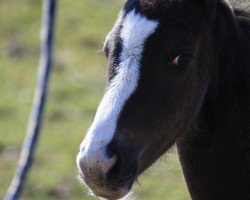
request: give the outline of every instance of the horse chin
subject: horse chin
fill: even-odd
[[[128,196],[128,195],[130,191],[130,189],[126,188],[121,188],[105,189],[96,189],[98,188],[92,189],[90,187],[91,193],[92,194],[94,195],[92,196],[96,196],[102,198],[100,199],[104,199],[113,200],[122,199],[127,196]]]
[[[120,187],[108,185],[102,184],[98,186],[93,184],[84,178],[84,176],[80,173],[78,177],[79,181],[89,190],[90,195],[96,196],[103,200],[106,199],[110,200],[127,199],[125,198],[131,194],[132,183],[125,184],[124,182],[123,186]]]
[[[114,200],[121,199],[125,197],[129,194],[130,190],[125,188],[116,188],[116,189],[108,191],[103,191],[99,190],[97,191],[91,190],[95,197],[96,196],[97,196],[101,198],[102,199]]]

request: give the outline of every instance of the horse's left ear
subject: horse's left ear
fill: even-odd
[[[229,0],[196,0],[201,6],[203,10],[203,11],[207,17],[208,24],[209,23],[213,23],[215,20],[216,16],[216,12],[217,8],[219,5],[224,5],[222,6],[229,10],[233,10],[232,6]]]
[[[214,22],[216,13],[217,4],[218,0],[195,0],[200,4],[203,11],[207,19],[207,22],[210,24]]]

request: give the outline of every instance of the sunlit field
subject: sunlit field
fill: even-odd
[[[37,150],[34,164],[24,188],[22,200],[46,200],[59,199],[86,200],[97,199],[88,195],[88,191],[77,181],[77,176],[75,160],[79,145],[92,121],[97,106],[102,96],[106,83],[107,70],[105,57],[99,52],[106,34],[111,28],[124,1],[116,0],[85,0],[81,1],[59,0],[56,24],[53,71],[50,82],[49,93],[43,127]],[[0,7],[0,127],[0,199],[3,199],[16,167],[18,158],[26,130],[36,79],[40,48],[40,32],[42,1],[36,0],[0,0]],[[184,182],[177,155],[173,147],[170,152],[143,175],[139,179],[139,183],[135,184],[134,191],[131,199],[148,200],[186,200],[190,199]]]

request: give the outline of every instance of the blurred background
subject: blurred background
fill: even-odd
[[[50,82],[49,93],[43,127],[37,150],[34,164],[31,170],[21,200],[50,200],[54,199],[91,200],[97,199],[89,196],[87,191],[77,180],[75,159],[79,145],[92,121],[98,104],[101,99],[106,83],[107,70],[105,57],[97,51],[103,48],[102,46],[106,33],[110,30],[124,1],[118,0],[85,0],[81,1],[59,0],[58,5],[56,24],[53,71]],[[40,49],[40,33],[42,1],[36,0],[0,0],[0,7],[0,199],[3,198],[13,176],[25,134],[36,80]],[[190,199],[183,179],[176,152],[174,148],[165,156],[139,178],[139,184],[135,184],[132,199],[145,200],[186,200]]]

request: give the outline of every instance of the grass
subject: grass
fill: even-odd
[[[90,126],[97,106],[103,93],[106,82],[106,61],[103,55],[97,53],[102,47],[103,39],[112,26],[121,7],[123,2],[119,0],[87,0],[81,1],[59,0],[58,6],[53,73],[51,79],[44,123],[35,161],[24,189],[22,200],[83,199],[88,200],[97,199],[88,195],[86,191],[76,180],[76,172],[75,157],[80,143],[84,136],[84,131]],[[26,0],[1,0],[0,5],[0,89],[1,93],[0,106],[0,199],[2,199],[12,178],[25,134],[29,115],[36,78],[40,47],[39,41],[41,18],[42,1]],[[160,200],[164,199],[173,200],[185,200],[189,199],[178,161],[177,155],[173,151],[160,161],[140,178],[140,186],[135,184],[133,196],[140,200]]]

